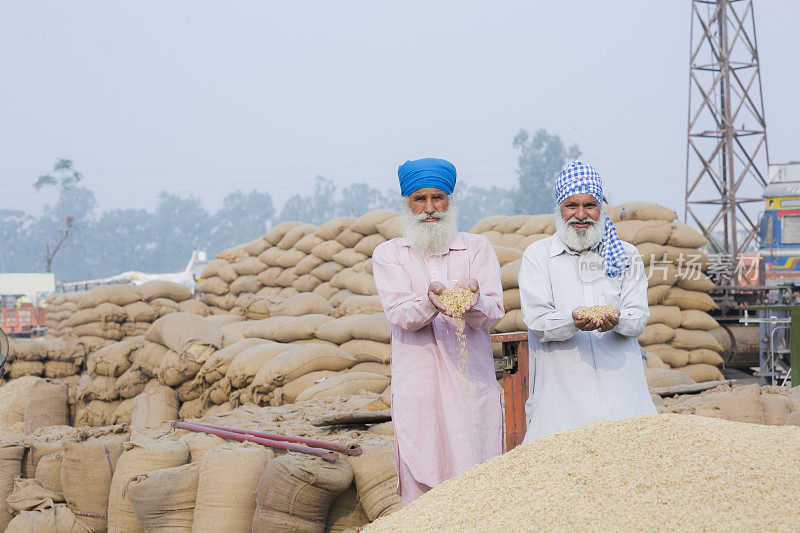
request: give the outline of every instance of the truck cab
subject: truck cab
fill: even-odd
[[[762,195],[765,201],[764,211],[761,221],[759,254],[764,267],[764,284],[769,285],[800,285],[800,162],[769,165],[769,183]]]

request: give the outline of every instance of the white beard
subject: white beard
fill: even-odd
[[[451,197],[448,210],[444,212],[435,212],[430,215],[424,212],[418,215],[414,214],[408,205],[407,198],[402,198],[402,218],[404,234],[411,248],[419,253],[435,256],[443,255],[449,251],[449,245],[457,229],[457,209]],[[431,217],[439,219],[435,222],[424,222]]]
[[[589,250],[601,242],[605,235],[605,215],[601,209],[599,220],[595,221],[588,217],[580,222],[589,222],[590,224],[581,236],[573,226],[573,224],[580,221],[574,216],[565,222],[561,214],[560,206],[556,206],[554,213],[554,225],[557,233],[567,247],[576,252],[581,252]]]

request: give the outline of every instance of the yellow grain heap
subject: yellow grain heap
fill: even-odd
[[[586,318],[600,319],[605,315],[615,313],[619,311],[616,307],[607,305],[596,305],[592,306],[588,306],[583,308],[579,311],[579,316]]]
[[[443,292],[438,295],[439,300],[445,305],[446,309],[455,315],[460,316],[463,312],[464,308],[470,303],[474,295],[474,293],[463,287],[457,286],[453,288],[444,290]]]
[[[602,421],[574,430],[544,437],[481,464],[459,477],[447,481],[397,513],[380,519],[364,530],[369,533],[392,532],[469,531],[695,531],[769,531],[800,530],[800,427],[763,426],[685,415],[648,415],[622,421]]]

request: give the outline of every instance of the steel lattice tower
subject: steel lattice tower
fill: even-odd
[[[684,219],[694,221],[708,238],[717,253],[727,255],[735,265],[740,254],[756,244],[758,222],[756,214],[766,180],[768,156],[758,53],[752,0],[692,0],[687,158]]]

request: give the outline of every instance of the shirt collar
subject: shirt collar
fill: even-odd
[[[558,233],[554,233],[550,246],[550,250],[549,257],[551,258],[561,254],[562,253],[568,253],[574,255],[579,255],[579,252],[569,249],[563,241]],[[602,241],[589,250],[596,252],[602,243]]]
[[[466,241],[462,232],[456,232],[453,236],[449,245],[449,250],[466,250]],[[399,238],[397,242],[402,246],[411,247],[404,235],[403,237]]]

